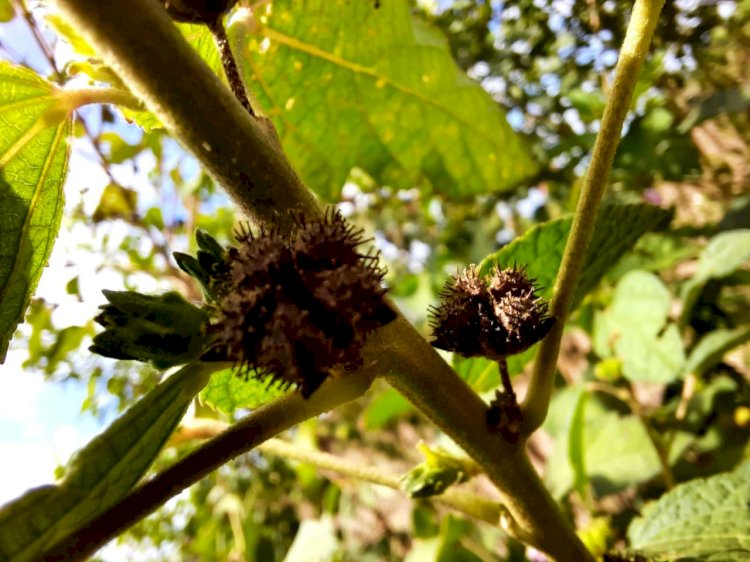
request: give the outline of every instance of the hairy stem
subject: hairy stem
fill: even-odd
[[[178,33],[158,3],[148,0],[115,1],[56,0],[67,18],[90,41],[125,82],[163,122],[169,131],[189,149],[250,216],[282,227],[293,224],[288,212],[321,213],[314,199],[288,163],[270,122],[249,115]],[[369,337],[363,358],[367,369],[384,375],[397,389],[480,464],[499,489],[508,513],[508,529],[561,562],[585,562],[594,560],[568,524],[527,459],[522,442],[513,445],[487,430],[485,416],[487,406],[403,317],[399,317]],[[284,424],[295,423],[301,419],[296,411],[293,420],[284,419]],[[158,503],[142,498],[152,510]],[[362,370],[345,378],[363,377]]]
[[[110,104],[137,110],[145,110],[143,104],[134,96],[130,92],[117,88],[105,88],[62,89],[56,92],[56,96],[59,104],[67,111],[72,111],[86,105],[95,104]]]
[[[528,436],[540,426],[546,417],[552,392],[557,361],[564,327],[577,286],[600,203],[607,185],[624,120],[629,108],[633,92],[655,28],[664,0],[636,0],[615,71],[615,77],[593,150],[591,162],[585,177],[573,222],[554,289],[549,315],[557,318],[557,322],[542,343],[523,405],[524,416],[522,432]]]
[[[169,499],[232,459],[247,452],[272,437],[300,422],[344,404],[361,396],[369,387],[372,377],[364,373],[358,377],[345,377],[327,380],[307,401],[298,393],[291,393],[254,411],[245,418],[134,490],[122,501],[98,516],[95,520],[52,547],[39,558],[47,561],[60,560],[73,561],[86,559],[99,548],[163,504]]]

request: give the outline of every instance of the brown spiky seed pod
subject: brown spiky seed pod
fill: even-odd
[[[439,294],[440,302],[439,306],[430,306],[430,324],[435,339],[432,343],[435,347],[467,356],[484,355],[480,335],[483,331],[483,319],[490,318],[491,304],[485,281],[479,277],[477,266],[473,265],[449,279]]]
[[[377,254],[361,254],[356,249],[363,243],[362,232],[348,225],[339,213],[330,211],[320,220],[299,219],[295,234],[289,239],[274,231],[263,231],[255,236],[246,228],[237,233],[239,247],[229,250],[232,289],[221,302],[217,320],[211,329],[217,337],[212,356],[221,356],[236,362],[244,373],[250,373],[287,387],[296,385],[307,399],[334,369],[348,369],[361,364],[360,352],[368,333],[394,319],[396,314],[384,301],[385,289],[380,285],[385,271],[379,267]]]
[[[506,269],[494,268],[487,282],[480,278],[476,268],[473,264],[469,269],[449,280],[440,295],[440,305],[431,308],[433,334],[435,347],[455,352],[465,357],[484,356],[495,359],[519,353],[543,338],[554,324],[555,320],[549,317],[547,304],[537,295],[537,288],[522,268],[515,267]]]

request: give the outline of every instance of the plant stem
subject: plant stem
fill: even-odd
[[[55,0],[64,13],[128,85],[187,148],[191,151],[249,215],[282,228],[294,224],[290,211],[319,214],[319,208],[286,159],[271,122],[250,116],[178,33],[158,3],[151,0],[116,1]],[[463,381],[402,315],[369,337],[362,357],[367,370],[383,374],[398,390],[480,464],[499,489],[509,516],[503,518],[509,531],[562,562],[585,562],[594,560],[568,524],[534,470],[525,453],[522,440],[514,445],[487,431],[485,416],[487,406]],[[292,419],[283,419],[284,428],[303,419],[296,410]],[[361,370],[347,375],[343,380],[368,375]],[[194,482],[187,470],[181,474],[184,482]],[[238,450],[247,450],[246,443],[237,441]],[[257,438],[258,427],[245,439]],[[323,387],[309,399],[315,402]],[[155,508],[159,502],[149,501],[149,509]]]
[[[108,104],[126,107],[132,109],[141,111],[145,109],[142,103],[128,91],[112,87],[105,88],[101,87],[98,88],[66,89],[61,89],[56,92],[57,100],[63,109],[67,111],[72,111],[89,104]]]
[[[577,286],[601,200],[605,191],[624,121],[630,105],[633,92],[655,28],[664,0],[636,0],[615,71],[615,77],[592,153],[591,163],[586,174],[565,251],[555,285],[549,314],[558,320],[549,334],[542,342],[523,405],[524,417],[522,433],[528,435],[537,429],[546,417],[551,397],[563,330]]]
[[[249,101],[246,91],[245,86],[238,69],[223,23],[223,17],[220,17],[215,21],[207,26],[214,38],[228,83],[235,97],[251,116],[257,116]]]
[[[262,444],[260,448],[263,452],[308,464],[312,464],[318,468],[331,470],[347,476],[388,487],[397,490],[401,490],[400,476],[385,473],[371,466],[348,461],[327,453],[298,447],[279,439],[272,439]],[[455,490],[448,490],[444,493],[430,498],[430,500],[451,507],[480,520],[496,525],[500,517],[502,507],[497,503],[475,495]]]
[[[219,435],[134,490],[120,502],[100,515],[96,519],[50,548],[39,558],[47,561],[62,560],[71,561],[84,560],[99,548],[163,504],[169,499],[232,459],[252,449],[272,437],[300,422],[323,413],[359,397],[368,389],[373,377],[361,372],[361,376],[328,379],[307,401],[298,393],[291,393],[254,411]]]

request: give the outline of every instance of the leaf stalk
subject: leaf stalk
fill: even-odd
[[[664,0],[636,0],[615,71],[615,76],[593,150],[591,162],[584,179],[573,222],[554,289],[549,314],[557,319],[556,323],[541,345],[523,405],[523,418],[522,434],[529,435],[539,428],[546,417],[553,389],[557,360],[564,328],[576,290],[601,201],[606,188],[625,118],[629,109],[633,93],[657,23]]]

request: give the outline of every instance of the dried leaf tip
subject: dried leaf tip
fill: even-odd
[[[360,352],[369,332],[395,319],[395,314],[384,300],[386,291],[381,284],[385,271],[379,266],[377,254],[362,254],[357,249],[363,242],[362,231],[349,225],[338,212],[328,211],[322,219],[298,218],[296,231],[288,238],[275,231],[261,231],[254,235],[247,227],[237,233],[238,247],[229,250],[230,274],[232,289],[220,303],[217,319],[210,329],[217,339],[211,357],[221,356],[238,364],[242,372],[286,386],[297,386],[307,399],[333,371],[353,368],[361,363]]]

